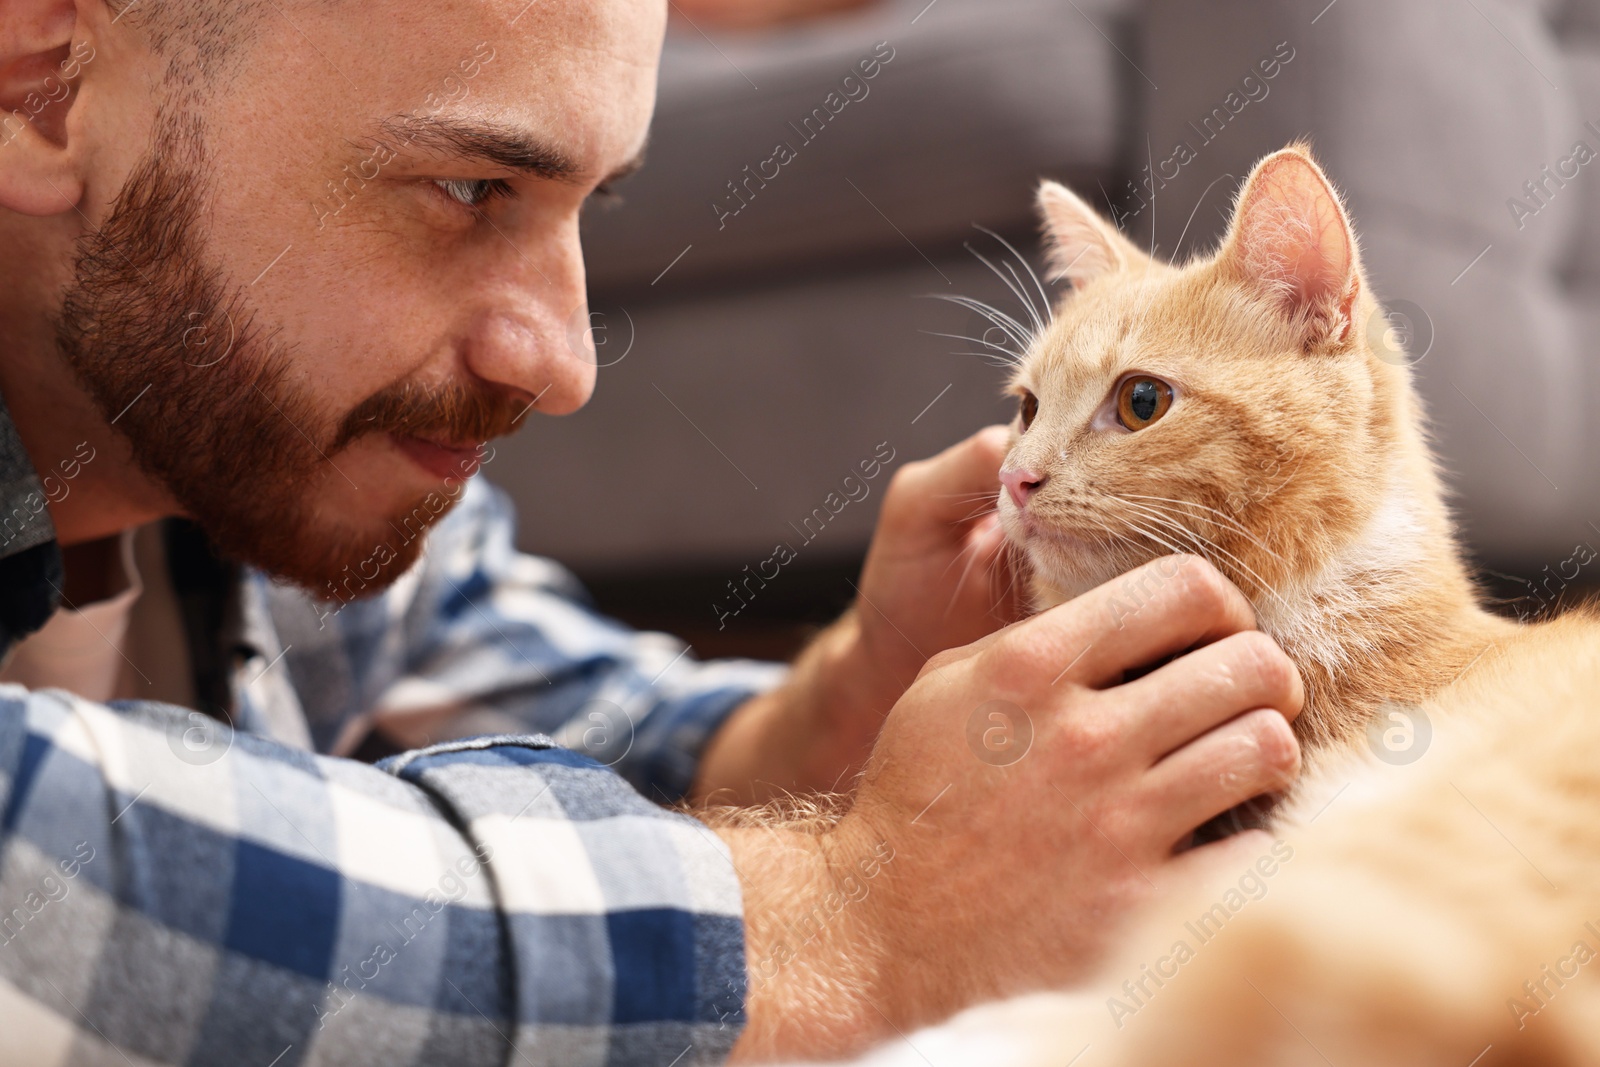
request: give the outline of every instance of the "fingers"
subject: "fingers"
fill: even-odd
[[[953,524],[964,525],[985,511],[984,494],[999,494],[998,471],[1009,444],[1009,432],[1004,426],[990,426],[928,459],[908,464],[896,475],[885,503],[883,522],[910,522],[947,529]]]
[[[1299,715],[1304,699],[1303,685],[1293,662],[1267,635],[1253,630],[1233,634],[1188,654],[1112,691],[1118,704],[1122,706],[1131,742],[1153,763],[1215,727],[1253,708],[1271,708],[1290,721]]]
[[[993,653],[1004,658],[1002,667],[1028,673],[1045,673],[1098,689],[1120,681],[1127,671],[1255,627],[1254,611],[1245,596],[1206,561],[1192,556],[1169,556],[1150,562],[1079,597],[1001,632],[992,645]]]
[[[1146,810],[1160,815],[1159,834],[1174,843],[1205,821],[1252,798],[1285,789],[1300,771],[1300,749],[1284,717],[1275,709],[1262,708],[1247,713],[1215,729],[1166,757],[1146,774],[1144,784]]]

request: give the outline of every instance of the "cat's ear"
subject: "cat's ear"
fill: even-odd
[[[1305,348],[1348,341],[1362,282],[1357,245],[1348,215],[1328,179],[1302,146],[1295,145],[1270,155],[1256,165],[1241,192],[1230,229],[1218,258],[1219,269],[1277,300],[1287,315],[1305,330]]]
[[[1038,190],[1037,203],[1046,239],[1048,272],[1051,281],[1067,280],[1077,288],[1098,276],[1126,269],[1144,255],[1110,223],[1105,220],[1088,204],[1067,188],[1053,181],[1043,180]]]

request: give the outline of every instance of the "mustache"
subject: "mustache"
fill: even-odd
[[[519,428],[534,405],[506,392],[484,385],[453,382],[434,386],[409,381],[390,386],[367,398],[345,418],[329,452],[340,450],[358,438],[379,433],[406,435],[457,444],[479,443],[510,434]]]

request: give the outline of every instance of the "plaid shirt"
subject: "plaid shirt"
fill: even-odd
[[[652,803],[682,796],[704,743],[734,707],[781,677],[781,667],[735,661],[698,663],[668,637],[633,632],[595,614],[566,570],[514,550],[510,504],[478,480],[430,535],[424,561],[382,595],[333,610],[257,573],[221,567],[183,530],[168,539],[173,578],[188,627],[201,705],[232,722],[149,701],[99,705],[65,692],[0,685],[0,1062],[26,1064],[230,1064],[271,1067],[305,1064],[644,1064],[677,1067],[722,1060],[743,1024],[744,954],[739,888],[727,849],[704,825]],[[62,571],[39,480],[0,408],[0,652],[43,622],[54,608]],[[416,748],[373,765],[345,759],[376,726]]]

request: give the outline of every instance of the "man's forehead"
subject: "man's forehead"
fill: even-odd
[[[416,55],[427,54],[443,35],[462,38],[489,39],[492,44],[524,48],[551,56],[585,50],[616,50],[619,55],[643,43],[649,52],[658,51],[666,16],[667,0],[341,0],[330,8],[325,0],[310,0],[318,9],[339,11],[340,16],[361,27],[362,39],[370,35],[408,36],[422,30],[436,36],[414,41]]]
[[[291,49],[298,41],[318,52],[328,73],[339,79],[322,78],[336,95],[351,99],[369,126],[388,127],[440,149],[477,148],[479,155],[516,158],[556,179],[573,168],[610,170],[633,159],[641,151],[651,108],[666,6],[659,0],[364,0],[327,7],[321,36],[285,25],[282,42]]]

